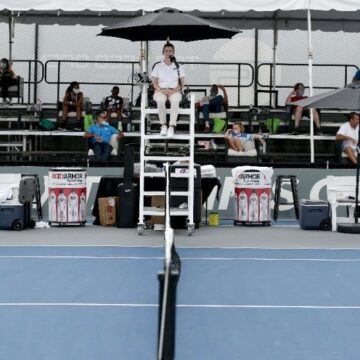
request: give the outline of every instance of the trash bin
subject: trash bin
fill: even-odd
[[[234,202],[235,206],[234,217],[234,225],[243,224],[260,224],[270,226],[270,204],[273,169],[268,167],[240,166],[232,169],[232,173],[234,184]]]
[[[49,220],[49,225],[68,225],[72,224],[85,225],[86,221],[86,183],[87,173],[85,169],[79,168],[54,168],[49,171],[48,187],[49,195],[48,202]]]

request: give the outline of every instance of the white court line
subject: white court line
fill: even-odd
[[[355,248],[353,247],[331,247],[327,248],[311,247],[283,247],[285,248],[277,247],[252,247],[248,246],[244,247],[238,246],[208,246],[177,246],[177,249],[191,249],[202,250],[206,249],[213,250],[215,249],[220,250],[242,250],[279,251],[295,251],[299,250],[304,251],[331,251],[329,252],[338,251],[360,251],[360,247]],[[2,247],[9,248],[16,248],[20,247],[25,248],[35,248],[37,247],[42,248],[46,247],[53,248],[88,248],[124,248],[133,248],[137,249],[141,248],[145,249],[150,248],[163,248],[163,245],[127,245],[105,244],[0,244],[0,250]]]
[[[104,247],[105,248],[142,248],[146,249],[147,248],[163,248],[163,245],[127,245],[105,244],[0,244],[0,249],[3,247],[16,248],[20,247],[25,248],[35,248],[37,247],[42,248],[46,247],[53,248],[78,248],[76,247],[83,248],[96,248],[100,247],[100,248]]]
[[[247,304],[233,304],[229,305],[221,304],[177,304],[176,308],[196,308],[219,309],[294,309],[317,310],[360,310],[360,305],[347,305],[349,306],[341,305],[263,305],[259,304],[255,305]],[[0,303],[0,307],[106,307],[142,308],[140,307],[149,308],[159,307],[159,304],[121,303],[62,303],[58,302],[50,303],[30,303],[26,302],[20,303],[4,302]]]
[[[360,262],[360,259],[335,259],[313,258],[263,258],[241,257],[191,257],[189,258],[181,257],[181,260],[195,260],[218,261],[301,261],[324,262]]]
[[[351,305],[347,306],[343,305],[259,305],[234,304],[232,305],[212,304],[208,305],[186,304],[180,304],[176,307],[187,308],[208,308],[235,309],[239,308],[250,309],[297,309],[320,310],[327,309],[334,310],[349,309],[360,310],[360,305]]]
[[[31,249],[39,247],[40,248],[96,248],[100,248],[133,249],[131,248],[138,249],[158,249],[158,248],[162,249],[165,247],[162,245],[127,245],[105,244],[0,244],[0,248],[26,248]],[[177,246],[177,249],[184,249],[207,250],[205,249],[214,250],[264,250],[262,251],[271,250],[269,251],[277,250],[281,251],[304,250],[319,250],[323,251],[332,250],[356,250],[360,251],[360,248],[277,248],[249,247],[243,247],[227,246],[223,247],[215,246]]]
[[[14,307],[158,307],[158,304],[147,304],[127,303],[60,303],[56,302],[52,303],[26,303],[28,302],[20,303],[16,303],[8,302],[10,303],[3,302],[5,303],[0,303],[0,307],[5,307],[9,306]]]
[[[268,258],[246,257],[181,257],[181,260],[192,261],[274,261],[281,262],[279,261],[288,262],[298,261],[301,262],[360,262],[360,259],[343,259],[309,258]],[[70,259],[68,260],[77,259],[112,260],[163,260],[163,257],[131,256],[99,256],[65,255],[0,255],[0,260],[3,259],[55,259],[62,260]]]
[[[86,256],[66,255],[63,256],[59,255],[0,255],[0,259],[12,258],[17,259],[61,259],[88,259],[107,260],[118,259],[141,260],[162,260],[165,258],[161,257],[150,257],[128,256]]]

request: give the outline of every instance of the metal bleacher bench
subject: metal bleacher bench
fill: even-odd
[[[23,142],[15,141],[3,141],[5,142],[0,142],[0,148],[2,147],[6,147],[8,150],[6,151],[9,151],[10,148],[14,148],[15,150],[20,151],[21,148],[23,148]]]
[[[327,198],[329,202],[331,207],[332,221],[332,231],[336,231],[337,227],[337,206],[344,206],[348,207],[349,211],[349,216],[348,221],[354,217],[355,201],[355,196],[356,176],[327,176]]]

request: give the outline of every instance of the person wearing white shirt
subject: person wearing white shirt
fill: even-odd
[[[185,84],[185,74],[184,67],[176,62],[174,45],[168,42],[163,46],[163,52],[164,58],[162,62],[155,64],[151,74],[152,83],[155,91],[153,99],[157,102],[158,113],[161,126],[161,135],[171,137],[174,135],[176,126],[179,109],[179,104],[182,98],[181,91]],[[166,101],[169,100],[171,106],[169,128],[167,128],[166,121]]]
[[[348,117],[348,121],[341,126],[338,131],[336,135],[336,141],[342,141],[342,150],[348,157],[352,163],[357,164],[357,150],[356,148],[358,143],[359,135],[359,123],[360,115],[355,112],[351,112]]]

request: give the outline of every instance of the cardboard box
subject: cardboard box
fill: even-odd
[[[152,196],[151,199],[151,207],[159,207],[164,208],[165,204],[165,197],[160,195],[156,196]],[[163,216],[151,216],[149,221],[151,225],[160,224],[165,224],[165,217]]]
[[[119,197],[108,197],[104,198],[98,198],[99,210],[100,224],[106,226],[112,226],[116,224],[116,216],[117,210],[119,203]]]

